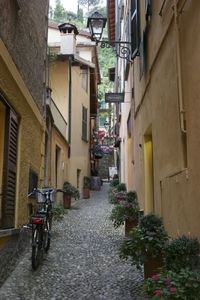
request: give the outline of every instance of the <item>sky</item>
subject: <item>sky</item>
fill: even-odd
[[[61,0],[61,2],[65,9],[69,10],[67,11],[73,11],[71,12],[77,13],[77,0]],[[54,0],[50,0],[50,5],[54,7],[55,6],[55,2],[57,1]]]

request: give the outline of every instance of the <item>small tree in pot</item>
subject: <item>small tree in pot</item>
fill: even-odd
[[[79,190],[68,182],[66,182],[68,181],[64,182],[63,187],[63,204],[64,208],[71,208],[71,198],[78,199],[80,198],[80,195]]]
[[[126,259],[131,258],[133,264],[140,268],[144,263],[144,274],[145,278],[151,277],[155,272],[157,273],[158,269],[163,266],[163,256],[165,252],[166,243],[168,239],[168,236],[164,228],[161,218],[153,214],[149,214],[142,217],[141,218],[138,225],[130,231],[128,235],[121,245],[120,250],[120,257]]]

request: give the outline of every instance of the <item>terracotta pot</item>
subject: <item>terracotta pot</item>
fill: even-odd
[[[125,222],[125,236],[127,236],[131,229],[138,225],[138,220],[128,219],[126,219]]]
[[[153,276],[154,275],[160,272],[160,270],[159,270],[163,265],[163,261],[162,256],[159,256],[154,258],[150,257],[146,263],[144,263],[144,278],[146,279]]]
[[[63,205],[65,209],[70,209],[71,207],[71,196],[68,195],[64,193],[63,196]]]
[[[83,198],[86,199],[90,198],[90,190],[88,186],[84,186],[83,189]]]

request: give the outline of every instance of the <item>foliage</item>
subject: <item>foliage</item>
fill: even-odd
[[[117,204],[112,210],[110,218],[113,222],[114,227],[118,227],[121,225],[123,225],[124,221],[128,219],[131,220],[138,220],[139,214],[139,205],[137,199],[136,194],[137,193],[129,191],[131,192],[126,193],[125,200],[120,202],[120,204]]]
[[[119,183],[117,186],[117,190],[118,192],[123,191],[127,192],[125,191],[127,191],[126,184],[124,183]]]
[[[86,176],[84,176],[83,179],[83,186],[86,187],[90,187],[90,183],[91,183],[90,177]]]
[[[59,23],[65,22],[69,22],[81,29],[85,27],[83,20],[83,11],[82,9],[78,9],[78,14],[73,13],[75,12],[68,11],[65,9],[60,0],[56,0],[55,10],[50,5],[49,12],[49,18]]]
[[[68,181],[64,182],[63,189],[64,193],[65,193],[70,196],[76,199],[79,199],[80,197],[80,195],[79,190],[68,182],[66,182]]]
[[[129,256],[132,260],[132,264],[136,265],[139,268],[141,264],[145,263],[148,259],[159,256],[164,254],[165,245],[168,238],[167,234],[164,228],[161,218],[153,214],[148,214],[148,215],[141,217],[139,224],[134,228],[130,232],[121,245],[119,252],[120,258],[128,259]]]
[[[177,272],[181,269],[186,267],[190,269],[194,269],[198,264],[199,260],[199,256],[200,246],[197,238],[193,238],[183,235],[171,241],[166,248],[165,258],[166,260],[166,268],[169,270],[177,271]]]
[[[200,276],[196,272],[186,269],[181,269],[178,273],[171,271],[166,272],[159,274],[157,274],[147,280],[145,286],[145,294],[146,294],[145,298],[159,300],[163,300],[167,299],[174,300],[172,299],[187,300],[196,300],[200,299]]]
[[[63,207],[63,206],[54,205],[52,209],[53,214],[53,218],[56,220],[61,220],[64,216],[64,215],[66,212]]]
[[[112,187],[116,187],[119,183],[119,179],[117,178],[113,178],[113,179],[110,183],[111,188]]]
[[[99,4],[99,0],[78,0],[78,4],[81,6],[87,7],[88,13],[89,15],[90,8],[98,5]]]

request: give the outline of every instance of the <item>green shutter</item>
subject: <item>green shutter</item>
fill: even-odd
[[[3,220],[3,228],[10,228],[14,227],[15,215],[15,205],[16,187],[16,183],[17,161],[17,148],[18,126],[18,121],[17,116],[12,110],[8,110],[8,115],[6,127],[5,150],[4,167],[4,171],[3,194],[3,204],[2,208]]]

